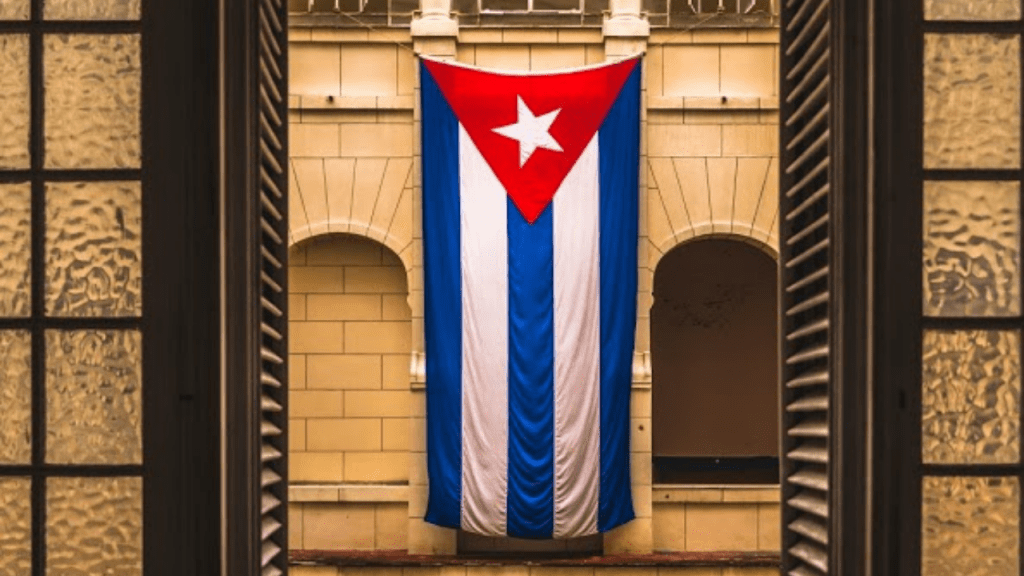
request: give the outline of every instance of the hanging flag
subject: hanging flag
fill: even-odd
[[[432,60],[421,60],[423,213],[429,498],[425,521],[481,534],[533,538],[570,538],[606,531],[633,519],[629,464],[629,405],[636,308],[637,275],[640,58],[571,71],[534,74],[498,73]]]

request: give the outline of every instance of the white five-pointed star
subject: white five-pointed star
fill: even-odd
[[[492,129],[494,132],[519,142],[520,158],[519,164],[521,168],[538,147],[559,152],[564,151],[559,143],[553,138],[549,132],[550,127],[561,110],[558,109],[540,116],[535,116],[523,101],[521,97],[517,96],[517,123]]]

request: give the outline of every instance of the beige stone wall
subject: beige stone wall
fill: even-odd
[[[292,248],[289,275],[290,388],[289,393],[290,456],[290,478],[293,483],[392,483],[408,481],[409,407],[409,357],[411,329],[405,271],[397,256],[375,241],[350,235],[330,235],[308,240]]]
[[[358,353],[339,348],[316,352],[293,349],[292,452],[292,483],[307,484],[292,496],[301,533],[293,533],[293,547],[386,548],[399,545],[420,553],[455,553],[455,532],[422,523],[426,497],[425,384],[408,363],[422,366],[423,334],[417,83],[413,43],[407,31],[295,28],[290,31],[291,182],[290,241],[297,246],[293,263],[293,345],[325,346],[358,331],[372,341],[377,326],[404,321],[408,327],[402,349]],[[632,473],[637,520],[606,535],[605,553],[658,549],[717,549],[727,544],[754,551],[771,539],[765,527],[778,503],[657,503],[651,480],[651,400],[649,322],[653,273],[662,255],[679,243],[708,234],[735,236],[773,253],[777,240],[777,30],[655,31],[649,39],[603,38],[600,29],[463,29],[457,39],[419,39],[415,49],[491,69],[538,70],[579,66],[646,50],[643,93],[639,292],[632,408]],[[379,266],[402,274],[408,306],[402,320],[386,319],[385,303],[400,300],[397,281],[373,293],[348,293],[346,281],[316,268],[338,269],[347,280],[348,253],[352,240],[321,251],[320,237],[340,233],[364,236],[384,245]],[[698,531],[705,506],[755,520],[754,537],[735,540],[677,540],[680,523]],[[344,388],[333,375],[365,371],[369,382],[380,379],[379,388]],[[380,316],[363,320],[362,296],[380,298]],[[374,492],[384,482],[408,482],[401,497]],[[325,295],[336,297],[333,314],[358,317],[324,319]],[[381,355],[380,370],[355,364],[362,355]],[[408,527],[400,537],[394,530],[404,513]],[[368,412],[346,411],[350,397]],[[365,483],[365,492],[352,492],[353,483]],[[329,530],[317,526],[348,526]]]
[[[779,568],[701,567],[563,567],[516,565],[494,565],[492,566],[454,566],[432,567],[350,567],[338,568],[331,566],[293,566],[290,570],[291,576],[778,576]]]
[[[749,486],[700,487],[655,486],[653,490],[653,518],[654,550],[667,552],[744,550],[749,551],[778,551],[780,546],[780,520],[779,493],[778,489]]]

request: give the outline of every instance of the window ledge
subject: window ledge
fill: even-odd
[[[652,504],[703,503],[772,503],[777,504],[781,502],[779,485],[677,485],[661,484],[652,486]]]
[[[304,94],[291,94],[289,98],[289,110],[321,111],[350,111],[373,110],[385,110],[412,111],[414,104],[413,95],[377,96],[348,96]]]
[[[652,110],[733,110],[741,111],[760,110],[779,110],[779,97],[737,96],[724,95],[714,96],[688,97],[678,96],[657,96],[649,95],[647,99],[647,109]]]
[[[566,558],[537,558],[529,559],[504,557],[411,555],[404,550],[357,551],[353,550],[291,550],[289,557],[292,565],[309,566],[370,567],[493,566],[551,566],[610,567],[779,567],[781,554],[774,552],[723,551],[719,552],[685,552],[642,554],[624,554]]]
[[[373,503],[396,502],[408,502],[408,485],[366,485],[344,484],[312,484],[310,485],[289,485],[289,501],[299,503],[350,502]]]

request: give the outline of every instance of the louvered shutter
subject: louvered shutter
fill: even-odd
[[[285,359],[287,355],[285,308],[287,301],[286,283],[287,237],[287,177],[283,167],[287,165],[287,115],[286,52],[287,48],[286,7],[282,0],[255,0],[258,5],[258,93],[259,175],[256,192],[259,196],[258,226],[260,258],[258,267],[260,292],[260,354],[261,366],[259,386],[260,481],[260,566],[262,576],[274,576],[287,573],[286,501],[287,497],[286,427],[287,423]]]
[[[835,269],[830,266],[835,223],[832,216],[834,163],[830,155],[834,144],[830,141],[832,62],[829,0],[786,0],[783,5],[781,40],[781,176],[780,235],[782,359],[782,500],[782,543],[783,575],[810,576],[830,573],[830,407],[833,367],[830,333],[835,304],[830,294]]]

